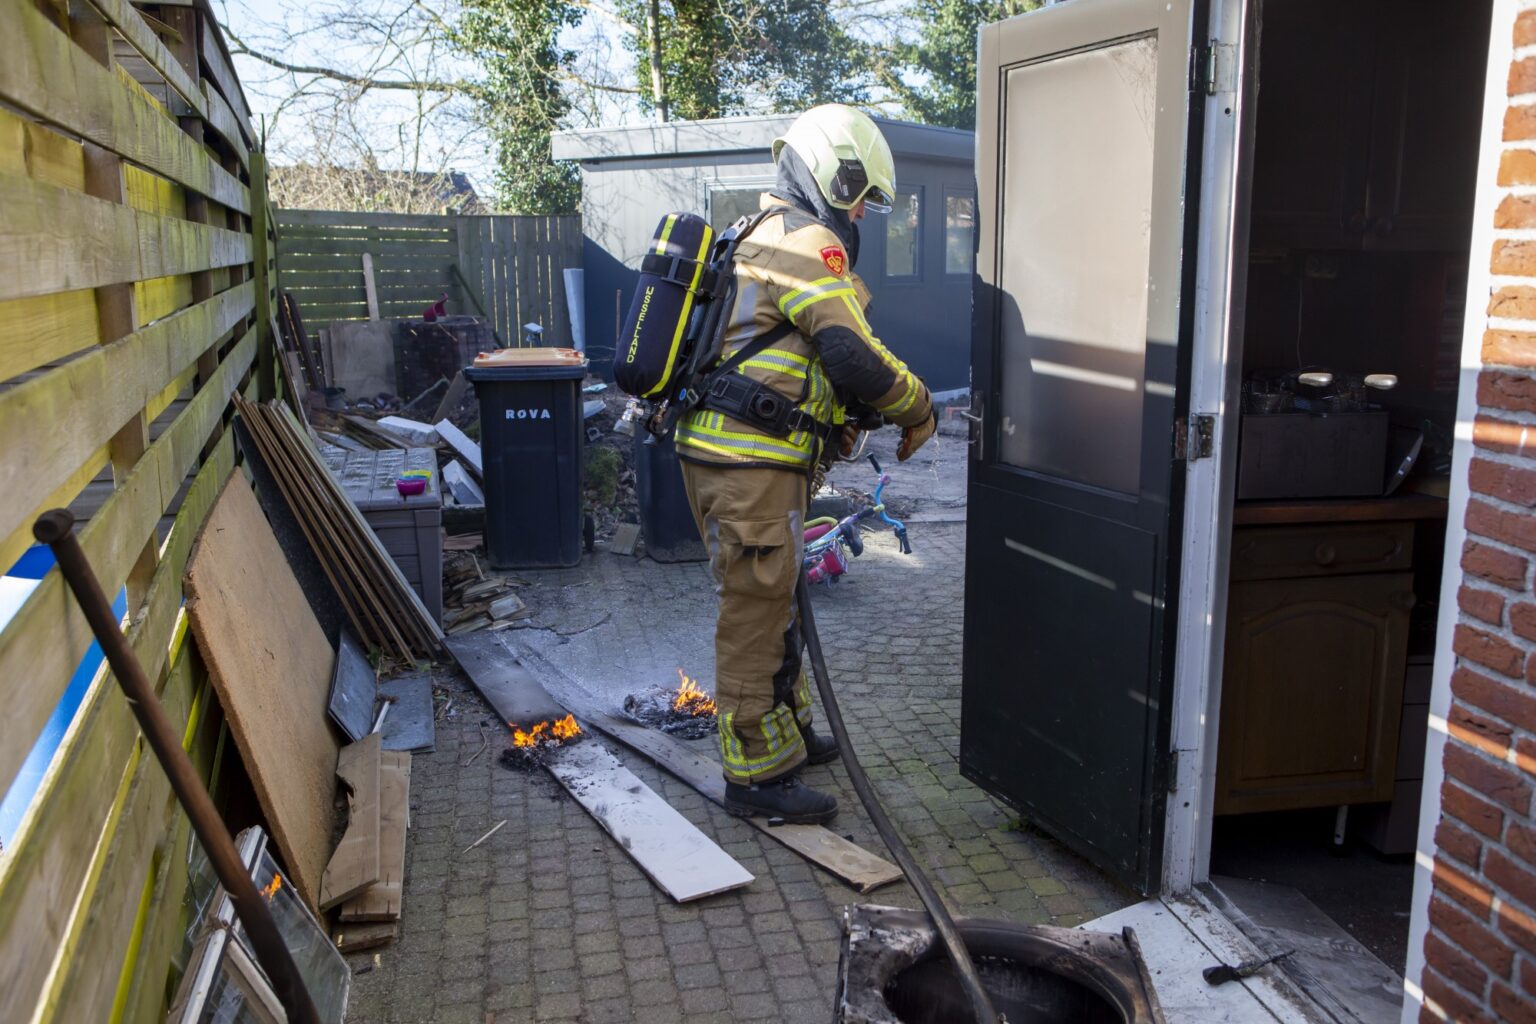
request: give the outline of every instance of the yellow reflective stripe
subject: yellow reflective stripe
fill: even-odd
[[[899,416],[912,408],[920,394],[918,383],[915,378],[908,377],[906,390],[903,396],[895,402],[883,407],[879,411],[886,415]]]
[[[793,445],[784,440],[760,433],[750,433],[716,429],[693,422],[679,424],[679,430],[687,430],[691,436],[695,432],[728,444],[732,442],[757,447],[776,448],[786,453],[805,454],[808,450],[808,446]]]
[[[781,310],[792,322],[796,322],[797,316],[811,305],[829,298],[843,297],[849,301],[857,294],[851,284],[840,282],[820,289],[807,289],[785,297],[780,303]]]
[[[781,462],[792,465],[802,465],[812,458],[811,446],[796,447],[780,443],[766,435],[750,435],[710,429],[697,424],[687,424],[678,426],[677,443],[733,457],[746,457]]]
[[[701,233],[701,239],[695,262],[694,272],[688,289],[685,294],[681,313],[678,320],[663,372],[657,387],[650,390],[643,397],[651,397],[657,394],[671,379],[679,353],[682,336],[689,321],[691,310],[704,267],[703,262],[711,240],[712,232],[706,224]],[[663,233],[662,242],[663,248],[670,231],[675,215],[670,215],[668,224]]]
[[[738,372],[743,373],[749,368],[771,371],[797,379],[805,379],[810,361],[798,357],[793,357],[788,353],[767,352],[746,361],[738,366]],[[799,358],[799,362],[794,361]]]
[[[797,727],[790,733],[785,727],[787,723],[783,721],[787,714],[794,720],[788,708],[777,706],[760,720],[759,726],[770,752],[762,758],[747,759],[734,725],[734,712],[722,716],[719,732],[723,766],[728,773],[747,777],[765,772],[794,758],[803,748],[803,741]]]
[[[667,217],[658,241],[658,245],[655,251],[658,254],[665,254],[666,246],[673,228],[678,218],[676,214],[670,214]]]
[[[828,287],[843,283],[844,278],[833,276],[819,279],[796,289],[789,290],[779,301],[781,310],[790,305],[799,297],[815,291],[823,290]]]

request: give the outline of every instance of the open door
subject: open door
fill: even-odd
[[[961,764],[964,774],[1019,808],[1025,816],[1141,892],[1155,891],[1159,877],[1166,789],[1183,465],[1191,435],[1184,423],[1192,325],[1193,222],[1201,104],[1193,101],[1204,62],[1191,53],[1191,26],[1204,24],[1204,0],[1075,0],[984,28],[978,70],[978,250],[973,323],[973,429],[969,489]]]

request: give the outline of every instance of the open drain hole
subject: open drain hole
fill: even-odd
[[[1004,957],[982,956],[976,959],[977,970],[996,1010],[1005,1015],[1010,1024],[1123,1024],[1128,1019],[1110,1000],[1085,984],[1051,971]],[[950,1024],[973,1019],[970,1001],[949,957],[937,956],[918,962],[898,973],[887,985],[883,994],[887,1006],[902,1024]]]

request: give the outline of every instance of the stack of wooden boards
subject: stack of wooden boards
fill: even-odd
[[[502,574],[486,574],[473,550],[450,554],[444,561],[444,631],[450,636],[486,629],[498,630],[516,627],[529,616],[530,611],[516,591],[527,583],[519,578]]]
[[[289,382],[300,383],[310,390],[319,391],[329,385],[320,349],[309,338],[299,304],[290,293],[284,291],[280,293],[277,315],[279,329],[277,335],[281,342],[280,351]]]
[[[329,722],[328,711],[336,656],[308,604],[246,479],[236,472],[226,484],[191,554],[186,575],[187,618],[289,879],[307,906],[317,912],[339,906],[343,942],[376,944],[390,939],[401,908],[411,754],[384,750],[381,735],[373,733],[343,748]],[[351,809],[347,830],[333,854],[336,778],[341,777]]]
[[[280,406],[252,403],[236,395],[233,403],[343,607],[354,630],[366,643],[406,662],[430,657],[440,649],[442,631],[354,504],[336,483],[306,434],[290,412]]]

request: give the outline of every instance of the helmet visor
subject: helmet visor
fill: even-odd
[[[862,198],[867,209],[882,214],[888,214],[892,211],[894,204],[893,198],[887,195],[878,188],[871,186]]]

